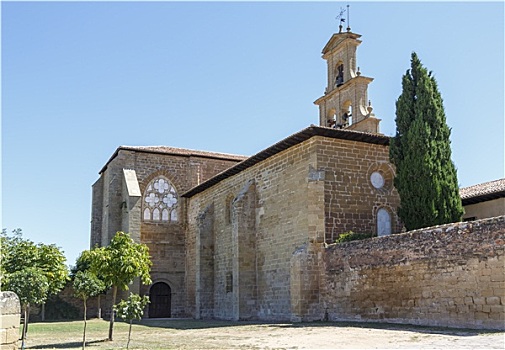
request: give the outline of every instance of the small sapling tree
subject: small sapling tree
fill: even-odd
[[[106,292],[109,286],[106,285],[104,280],[101,275],[91,271],[91,259],[93,259],[93,255],[91,254],[89,250],[84,250],[79,256],[76,261],[76,265],[71,268],[70,272],[70,276],[71,280],[75,281],[76,275],[80,272],[88,272],[92,274],[94,278],[98,279],[103,287],[98,294],[94,294],[93,296],[98,296],[98,300],[97,302],[98,306],[97,317],[101,319],[101,309],[100,296]]]
[[[127,345],[128,350],[131,337],[132,323],[134,319],[141,320],[144,310],[145,306],[150,302],[148,296],[141,297],[140,295],[131,293],[127,300],[122,300],[113,308],[117,312],[117,316],[122,319],[129,322],[129,329]]]
[[[123,290],[128,290],[128,286],[139,276],[143,284],[151,284],[151,279],[149,274],[152,263],[150,259],[148,247],[144,244],[135,243],[128,233],[118,231],[108,246],[96,248],[90,251],[91,259],[91,271],[102,277],[106,285],[112,286],[112,301],[108,340],[113,341],[114,312],[113,308],[116,302],[117,290],[119,288]]]
[[[75,275],[73,282],[73,287],[75,295],[83,300],[84,312],[84,320],[83,339],[82,348],[85,349],[86,336],[87,316],[87,298],[95,296],[102,292],[105,288],[104,282],[99,279],[95,274],[88,270],[85,271],[78,271]]]

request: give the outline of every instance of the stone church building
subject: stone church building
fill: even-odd
[[[402,230],[396,212],[400,199],[393,185],[394,170],[389,161],[388,148],[389,138],[379,133],[379,119],[373,114],[366,90],[373,79],[362,75],[357,66],[357,48],[361,43],[359,34],[341,30],[333,35],[323,49],[322,56],[327,63],[327,86],[324,94],[314,102],[319,108],[319,126],[311,125],[250,157],[161,146],[119,147],[100,171],[100,176],[93,186],[91,233],[91,247],[107,245],[117,230],[129,232],[133,239],[148,246],[153,261],[151,286],[133,285],[134,291],[150,295],[151,301],[145,317],[184,317],[225,319],[298,320],[320,313],[319,296],[319,262],[324,245],[333,243],[339,234],[349,231],[387,235]]]

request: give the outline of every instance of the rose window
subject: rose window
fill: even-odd
[[[151,181],[148,185],[143,197],[143,217],[144,221],[159,221],[164,222],[177,221],[177,205],[178,201],[177,197],[177,193],[175,189],[168,179],[160,176]]]

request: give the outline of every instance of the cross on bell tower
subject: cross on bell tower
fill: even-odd
[[[322,56],[327,62],[327,86],[323,95],[313,103],[319,106],[319,112],[320,126],[336,128],[344,128],[359,131],[374,133],[379,133],[379,124],[380,120],[375,117],[371,103],[368,99],[368,84],[372,82],[373,78],[363,76],[357,66],[356,54],[357,48],[361,43],[360,35],[352,32],[348,24],[347,31],[342,33],[342,26],[340,23],[340,31],[332,36],[322,51]]]

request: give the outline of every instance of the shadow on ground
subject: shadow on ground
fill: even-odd
[[[47,344],[30,347],[31,346],[27,346],[26,349],[77,349],[81,349],[82,347],[82,341],[80,342],[69,342],[63,343]],[[86,346],[91,346],[89,345],[106,342],[109,340],[107,339],[102,339],[104,340],[86,341]]]

